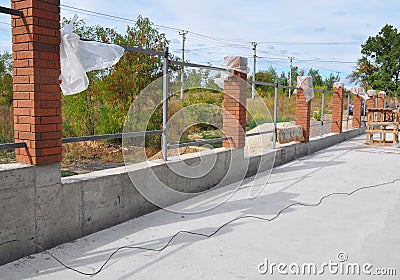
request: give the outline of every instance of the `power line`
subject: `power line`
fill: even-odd
[[[256,76],[256,65],[257,53],[256,55],[257,48],[257,44],[256,42],[252,42],[253,50],[253,74],[252,78],[254,83],[256,79],[255,74]],[[256,94],[255,88],[255,84],[252,84],[252,99],[256,98],[255,97],[255,92]]]
[[[218,48],[227,47],[249,50],[248,42],[238,42],[238,40],[225,40],[223,39],[205,35],[191,31],[186,31],[191,38],[191,40],[203,42]],[[92,16],[126,22],[133,23],[137,23],[137,21],[132,19],[84,9],[62,4],[61,6],[66,10],[75,11]],[[257,42],[262,44],[299,45],[352,45],[361,44],[358,42],[290,42],[268,41]],[[295,61],[302,62],[331,63],[355,64],[355,62],[345,61],[327,60],[305,59],[298,59]],[[154,26],[163,29],[181,32],[182,29],[158,24],[154,24]],[[283,58],[275,57],[268,57],[264,56],[257,58],[263,59],[287,61],[287,57]],[[229,55],[232,53],[218,53],[209,48],[204,48],[202,49],[210,49],[209,53]],[[195,53],[203,48],[198,48],[196,49],[186,49],[187,52]],[[271,54],[271,52],[259,50],[260,53]],[[271,63],[283,67],[287,67],[276,63],[270,62]],[[284,56],[281,54],[273,54],[279,56]]]
[[[334,46],[345,45],[359,45],[362,43],[353,41],[349,42],[294,42],[296,41],[290,42],[283,42],[275,41],[267,42],[263,41],[265,42],[258,42],[261,44],[267,44],[286,45],[325,45],[329,46],[336,45]]]
[[[289,57],[290,64],[289,79],[289,98],[291,97],[291,93],[292,81],[292,75],[293,61],[294,57]]]
[[[325,60],[309,59],[297,59],[297,61],[306,62],[310,62],[327,63],[337,63],[350,64],[354,64],[357,62],[346,61],[330,60]]]
[[[86,13],[90,13],[90,14],[102,17],[107,17],[105,18],[120,20],[120,21],[136,23],[137,21],[131,19],[113,15],[108,14],[94,11],[89,10],[80,8],[74,7],[67,5],[61,4],[60,6],[67,9],[71,9],[75,11],[75,10]],[[181,31],[182,29],[166,26],[155,24],[153,25],[160,28],[167,29],[173,31]]]
[[[182,37],[182,61],[184,64],[185,60],[185,46],[186,34],[189,32],[187,31],[183,30],[179,32],[179,36],[180,34]],[[184,66],[182,66],[181,75],[181,86],[180,99],[183,100],[184,86],[184,79],[185,73]]]

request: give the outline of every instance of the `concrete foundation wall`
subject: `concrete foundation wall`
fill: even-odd
[[[183,200],[214,187],[227,185],[255,174],[333,145],[364,133],[364,129],[357,129],[338,134],[331,134],[321,138],[312,139],[307,143],[289,144],[273,152],[244,157],[243,149],[229,150],[224,149],[202,152],[200,156],[184,155],[181,160],[172,158],[167,164],[161,161],[154,161],[64,178],[60,181],[60,164],[36,166],[18,164],[0,165],[0,265],[41,250],[40,247],[50,248],[61,243],[67,242],[153,211],[160,209],[144,198],[134,185],[140,185],[142,193],[157,199],[158,205],[164,207]],[[193,174],[193,178],[186,178],[179,175],[180,171],[185,172],[188,168],[204,163],[204,174]],[[163,183],[172,189],[188,193],[185,195],[177,195],[172,192],[164,192],[162,188]],[[209,166],[215,166],[207,172]]]

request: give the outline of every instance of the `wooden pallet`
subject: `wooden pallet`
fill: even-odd
[[[391,145],[399,143],[399,110],[395,110],[390,108],[371,108],[367,110],[367,117],[366,140],[366,144],[372,145],[383,146]],[[394,134],[391,140],[386,139],[388,134]],[[379,139],[374,139],[375,135],[379,135]]]

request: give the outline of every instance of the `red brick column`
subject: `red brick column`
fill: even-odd
[[[369,90],[367,91],[369,98],[366,103],[367,103],[367,109],[375,108],[375,104],[376,92],[373,90]]]
[[[223,129],[224,137],[232,137],[232,140],[223,141],[223,147],[232,148],[243,148],[245,145],[246,123],[246,95],[248,86],[246,81],[247,79],[247,74],[236,71],[234,71],[234,75],[224,82],[224,97],[223,106],[224,110],[223,115]],[[241,57],[237,57],[237,64],[234,68],[247,68],[247,58]]]
[[[384,102],[386,97],[386,93],[384,91],[380,91],[378,94],[378,108],[384,108]]]
[[[306,98],[302,89],[297,89],[296,98],[296,125],[300,125],[303,129],[303,133],[305,141],[303,142],[309,142],[310,132],[310,122],[311,118],[310,114],[311,108],[311,100],[307,103]]]
[[[354,103],[353,114],[352,127],[355,128],[361,128],[361,124],[362,110],[362,105],[363,99],[362,97],[358,95],[354,95]]]
[[[343,105],[344,91],[344,87],[343,83],[335,83],[333,88],[332,107],[332,121],[331,132],[336,133],[341,133],[342,131],[343,115]]]
[[[15,142],[27,142],[27,148],[16,149],[16,158],[18,162],[36,164],[54,163],[61,161],[62,144],[61,139],[62,128],[61,123],[61,97],[59,84],[60,66],[59,46],[60,42],[60,13],[60,0],[11,0],[11,8],[23,11],[25,17],[12,16],[13,67],[14,111],[14,120]]]

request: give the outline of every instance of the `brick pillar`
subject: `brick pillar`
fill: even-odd
[[[307,103],[306,98],[302,89],[297,89],[296,98],[296,125],[300,125],[303,129],[303,133],[305,141],[303,142],[309,142],[310,132],[310,122],[311,118],[310,114],[311,108],[311,100]]]
[[[224,97],[223,106],[224,110],[223,115],[223,129],[224,137],[232,137],[232,140],[223,142],[223,147],[232,148],[243,148],[245,145],[246,123],[246,108],[247,78],[247,74],[236,71],[234,71],[234,75],[224,82]],[[247,58],[241,57],[225,57],[225,62],[235,60],[235,65],[231,68],[236,68],[247,69]]]
[[[358,95],[354,95],[354,101],[353,99],[354,104],[353,113],[352,127],[355,128],[361,128],[361,124],[362,110],[362,105],[363,99],[362,97]]]
[[[23,11],[25,17],[12,16],[13,68],[14,112],[14,120],[15,142],[27,142],[27,148],[16,149],[16,158],[18,162],[27,163],[35,165],[60,162],[62,150],[61,136],[62,132],[61,121],[61,97],[59,84],[60,66],[59,46],[60,42],[60,0],[11,0],[11,8]]]
[[[342,83],[334,83],[333,91],[332,104],[332,121],[331,132],[336,133],[341,133],[342,131],[343,115],[343,108],[344,88],[344,84]]]
[[[368,90],[367,93],[369,97],[369,99],[367,101],[367,109],[375,108],[375,104],[376,92],[375,90]]]
[[[386,97],[386,93],[384,91],[380,91],[378,94],[378,108],[384,108],[385,99]]]

